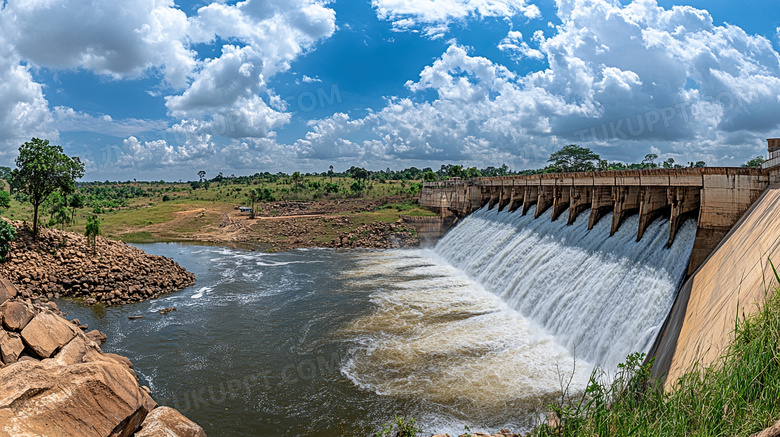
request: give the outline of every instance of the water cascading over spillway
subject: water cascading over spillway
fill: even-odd
[[[519,211],[513,212],[482,209],[467,217],[446,235],[435,247],[435,251],[454,266],[462,270],[521,314],[540,325],[575,356],[610,371],[629,354],[635,352],[647,352],[672,306],[677,289],[685,271],[695,238],[696,226],[694,221],[688,221],[681,227],[671,248],[666,248],[670,225],[668,220],[656,220],[647,230],[641,241],[635,242],[638,216],[628,217],[614,236],[609,237],[611,214],[602,218],[591,231],[587,230],[589,213],[583,212],[571,227],[562,219],[552,222],[550,210],[534,220],[532,210],[524,217]]]

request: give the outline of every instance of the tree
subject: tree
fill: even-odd
[[[756,156],[756,157],[750,160],[749,160],[744,164],[742,164],[742,167],[749,167],[747,168],[756,167],[761,167],[761,166],[765,161],[765,159],[761,156]]]
[[[423,177],[424,181],[429,182],[435,181],[438,180],[438,177],[434,172],[430,171],[426,171],[423,175]]]
[[[334,170],[333,172],[334,167],[333,165],[329,165],[329,167],[328,174],[330,178],[330,181],[332,184],[333,180]]]
[[[93,252],[95,252],[96,246],[96,239],[101,233],[100,227],[100,223],[99,219],[97,215],[93,215],[88,218],[85,231],[85,235],[88,243],[92,249]]]
[[[76,193],[68,197],[68,205],[71,209],[71,222],[74,223],[75,214],[75,210],[86,207],[86,197],[80,193]]]
[[[259,188],[257,189],[251,189],[250,187],[249,191],[246,194],[249,198],[251,202],[251,206],[250,219],[254,219],[255,217],[255,203],[258,201],[262,194]]]
[[[292,174],[291,178],[293,182],[296,186],[296,188],[300,186],[300,184],[303,179],[303,178],[300,172],[298,171],[297,171]]]
[[[49,145],[48,140],[34,139],[23,144],[19,149],[19,155],[16,161],[17,168],[13,170],[11,178],[16,189],[28,196],[28,200],[33,206],[34,213],[33,220],[33,234],[37,239],[38,231],[38,208],[48,197],[51,193],[58,191],[67,195],[75,190],[75,181],[84,175],[84,164],[76,157],[71,158],[64,154],[60,145]]]
[[[10,199],[11,201],[10,193],[7,191],[0,191],[0,209],[6,209],[6,210],[10,208]]]
[[[674,168],[674,164],[675,160],[673,158],[669,158],[663,162],[663,168],[668,169]]]
[[[657,166],[654,161],[658,159],[658,155],[653,153],[646,155],[642,162],[642,164],[650,168],[656,168]]]
[[[473,178],[482,177],[482,175],[479,170],[475,167],[469,167],[471,168],[467,168],[464,172],[465,177],[468,178]]]
[[[453,165],[447,169],[447,175],[450,177],[462,177],[464,176],[464,172],[461,165]]]
[[[199,180],[199,182],[203,182],[204,178],[205,180],[206,172],[202,170],[198,172]]]
[[[356,167],[352,166],[347,172],[355,179],[359,181],[365,182],[368,178],[370,176],[370,172],[364,168]]]
[[[564,172],[589,171],[595,171],[596,167],[596,163],[600,161],[600,156],[588,148],[578,146],[572,144],[564,147],[558,151],[553,153],[548,160],[555,167]]]
[[[16,237],[16,231],[14,227],[8,222],[4,220],[0,219],[0,262],[4,262],[8,259],[8,255],[11,249],[10,244]]]

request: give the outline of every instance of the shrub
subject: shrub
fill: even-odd
[[[96,245],[96,237],[101,234],[99,218],[95,215],[88,218],[86,226],[85,235],[87,239],[88,243],[94,252]]]
[[[10,244],[16,237],[16,231],[14,227],[9,223],[4,220],[0,219],[0,262],[4,262],[11,257],[9,256],[11,248]]]

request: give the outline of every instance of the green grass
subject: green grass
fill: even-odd
[[[558,429],[543,424],[533,434],[538,436],[749,436],[775,423],[780,417],[780,297],[776,288],[767,298],[758,313],[746,320],[735,322],[734,339],[723,356],[710,367],[693,369],[674,383],[672,390],[662,391],[649,380],[649,368],[642,365],[643,355],[631,355],[612,383],[602,383],[600,375],[595,372],[583,396],[550,406],[562,421]]]
[[[160,242],[161,240],[155,237],[148,232],[142,231],[140,232],[134,232],[122,234],[120,239],[124,242],[129,243],[151,243]]]

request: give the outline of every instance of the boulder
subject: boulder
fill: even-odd
[[[10,299],[16,297],[18,291],[14,285],[6,279],[0,277],[0,304],[1,304]]]
[[[105,344],[105,343],[107,339],[106,335],[101,332],[97,330],[93,330],[86,333],[87,338],[88,338],[98,344],[99,346]]]
[[[17,362],[21,354],[24,349],[24,345],[18,333],[7,332],[7,331],[0,329],[0,359],[6,364],[11,364]]]
[[[6,302],[0,306],[0,312],[2,312],[3,326],[10,331],[21,331],[30,321],[34,317],[35,313],[34,309],[30,306],[22,302],[12,301],[14,302]]]
[[[158,407],[148,415],[142,424],[141,430],[134,435],[137,437],[206,437],[204,430],[198,425],[185,417],[176,410],[168,407]]]
[[[72,325],[65,320],[50,313],[45,312],[41,312],[32,319],[24,328],[21,333],[23,341],[37,354],[43,358],[49,358],[58,350],[64,346],[76,336],[76,331]]]
[[[56,360],[20,362],[0,369],[0,380],[4,381],[0,389],[0,437],[19,437],[46,436],[79,437],[132,436],[149,412],[156,407],[155,402],[139,388],[134,376],[124,366],[110,360],[69,365],[64,365]]]

